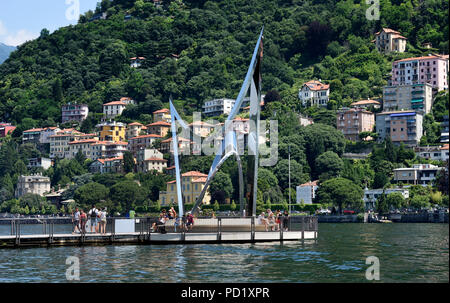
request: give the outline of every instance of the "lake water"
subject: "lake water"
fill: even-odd
[[[380,260],[381,282],[449,282],[449,224],[319,224],[319,240],[303,243],[261,243],[255,244],[191,245],[72,247],[16,249],[0,249],[0,282],[66,282],[66,257],[75,256],[80,259],[80,282],[145,282],[166,283],[189,282],[221,282],[225,283],[246,282],[366,282],[365,273],[370,265],[366,265],[366,257],[375,256]],[[9,233],[9,226],[0,226],[0,234]],[[71,227],[59,226],[58,230],[65,231]],[[25,228],[31,233],[34,227],[29,226]],[[35,228],[39,234],[43,228]]]

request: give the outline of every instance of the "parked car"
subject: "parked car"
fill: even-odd
[[[351,210],[345,210],[342,212],[346,215],[351,215],[355,214],[355,211]]]
[[[331,214],[331,211],[328,209],[322,209],[318,212],[321,214]]]

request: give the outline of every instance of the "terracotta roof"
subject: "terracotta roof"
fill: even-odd
[[[198,126],[213,127],[214,125],[201,121],[196,121],[194,122],[189,124],[189,126]]]
[[[304,184],[300,185],[301,187],[312,186],[318,186],[318,182],[319,182],[317,179],[316,181],[308,182]]]
[[[45,130],[42,128],[35,128],[37,129],[32,129],[24,131],[23,132],[23,133],[34,132],[39,132]]]
[[[150,138],[163,138],[162,136],[153,134],[149,134],[151,135],[145,135],[139,136],[132,138],[128,139],[131,140],[137,139]]]
[[[176,183],[176,180],[171,181],[167,182],[167,184],[172,184]]]
[[[392,37],[394,39],[403,39],[407,40],[407,38],[399,34],[393,34]]]
[[[156,126],[165,126],[170,127],[171,125],[171,124],[164,121],[160,121],[150,124],[148,124],[147,127]]]
[[[206,183],[207,179],[206,177],[199,177],[201,178],[194,179],[193,178],[192,183]]]
[[[180,137],[177,138],[178,142],[182,142],[182,141],[186,142],[190,142],[190,140]],[[168,138],[170,139],[167,139],[161,142],[161,143],[165,143],[172,142],[172,138]]]
[[[69,143],[69,145],[80,144],[92,143],[96,143],[99,141],[94,139],[89,139],[87,140],[83,140],[73,141]]]
[[[105,144],[108,145],[128,145],[128,142],[117,141],[113,142],[109,141],[110,142],[106,141]]]
[[[439,56],[434,55],[430,56],[426,56],[418,57],[407,58],[395,61],[394,62],[394,63],[399,62],[411,61],[415,60],[419,60],[434,59],[445,59],[445,57],[443,56]]]
[[[445,145],[441,147],[441,150],[449,150],[449,144],[445,144]]]
[[[171,166],[171,167],[166,168],[166,170],[171,170],[177,168],[175,166]]]
[[[329,89],[330,85],[328,84],[324,84],[320,82],[315,80],[311,80],[311,81],[305,83],[304,85],[308,86],[310,90],[316,91],[319,90],[325,90]]]
[[[382,28],[382,30],[376,33],[375,34],[375,35],[379,35],[381,32],[382,31],[386,32],[384,33],[400,34],[400,32],[387,28]]]
[[[197,171],[192,171],[182,174],[182,177],[207,177],[208,175],[202,173]]]
[[[112,101],[114,102],[110,102],[102,105],[105,106],[120,105],[126,106],[127,104],[122,101]]]
[[[134,122],[130,124],[127,125],[132,126],[142,126],[144,125],[138,122]]]
[[[136,60],[137,59],[144,60],[147,58],[143,57],[132,57],[134,58],[130,58],[130,60]]]
[[[145,161],[154,161],[163,162],[167,162],[169,161],[161,158],[149,158],[144,160]]]
[[[381,103],[375,100],[361,100],[356,102],[355,102],[351,104],[351,106],[366,105],[370,105],[372,104],[377,105],[381,105]]]
[[[167,113],[171,111],[168,109],[162,109],[154,112],[152,113],[154,114],[163,113]]]

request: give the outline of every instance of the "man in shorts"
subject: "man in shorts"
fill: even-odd
[[[78,208],[76,208],[74,213],[73,216],[72,220],[74,225],[74,228],[73,233],[76,233],[78,229],[79,234],[80,232],[81,234],[80,223],[80,212]]]
[[[89,212],[90,217],[90,221],[91,233],[96,232],[98,232],[97,227],[97,223],[98,211],[95,206],[94,204],[93,207]]]

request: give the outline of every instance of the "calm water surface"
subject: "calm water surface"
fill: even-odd
[[[273,243],[251,244],[135,246],[73,247],[18,249],[19,250],[0,249],[0,282],[66,282],[65,274],[68,267],[65,263],[68,256],[80,257],[81,282],[151,282],[165,283],[188,282],[314,282],[368,282],[365,278],[365,272],[368,267],[365,263],[367,256],[376,256],[380,259],[381,282],[449,282],[449,224],[319,224],[319,240],[303,244],[299,243]],[[0,234],[6,234],[10,231],[7,226],[0,226]],[[59,227],[61,231],[71,227]]]

